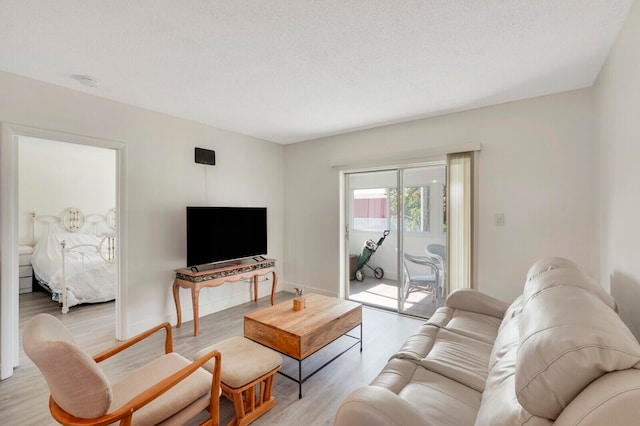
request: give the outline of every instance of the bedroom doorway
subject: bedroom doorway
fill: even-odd
[[[2,124],[0,155],[0,201],[2,208],[0,215],[0,242],[1,246],[0,273],[0,379],[8,378],[13,374],[13,370],[19,363],[20,356],[19,327],[18,323],[20,270],[19,248],[24,241],[25,236],[20,234],[19,229],[21,225],[20,192],[19,182],[20,178],[19,151],[21,140],[28,138],[40,139],[54,143],[72,144],[78,147],[90,147],[109,150],[115,158],[112,180],[115,189],[114,206],[111,220],[115,227],[114,238],[117,242],[118,254],[114,262],[116,285],[115,294],[115,338],[120,341],[126,334],[126,300],[123,296],[126,292],[126,278],[123,272],[122,259],[126,258],[126,222],[122,221],[120,212],[126,209],[126,188],[124,180],[125,162],[125,145],[120,143],[88,137],[68,134],[16,125]],[[45,215],[56,215],[61,213],[46,211]],[[74,189],[70,187],[67,192],[73,193]]]
[[[43,291],[55,302],[62,303],[62,314],[69,313],[69,308],[78,304],[84,305],[83,310],[89,310],[91,304],[115,300],[117,279],[115,273],[116,151],[112,149],[29,137],[18,137],[18,205],[19,281],[20,305],[34,298],[43,299]],[[62,274],[64,262],[66,274]]]

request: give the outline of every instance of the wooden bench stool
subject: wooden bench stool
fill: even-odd
[[[222,394],[233,402],[236,415],[229,425],[243,426],[252,422],[267,411],[272,408],[275,402],[272,392],[274,375],[280,368],[282,364],[282,357],[276,352],[244,337],[239,336],[230,338],[198,351],[194,356],[194,361],[216,348],[221,354],[221,384]],[[203,367],[211,371],[214,363],[208,362]]]

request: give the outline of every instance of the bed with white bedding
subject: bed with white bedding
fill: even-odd
[[[50,220],[55,216],[34,216],[34,236],[35,234],[35,225],[38,221],[46,223],[46,229],[39,236],[38,241],[35,245],[31,259],[35,278],[39,285],[52,294],[52,299],[62,304],[62,313],[66,314],[70,307],[80,304],[104,302],[115,299],[116,289],[115,234],[102,226],[102,221],[109,221],[110,215],[90,215],[91,220],[86,224],[84,214],[77,209],[67,209],[60,217],[60,221]],[[72,215],[71,221],[65,214],[70,211]]]

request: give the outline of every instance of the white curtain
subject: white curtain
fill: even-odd
[[[448,288],[447,294],[459,288],[471,288],[472,266],[472,240],[473,232],[472,228],[473,182],[473,152],[464,152],[447,155],[447,217],[448,259],[447,266]]]

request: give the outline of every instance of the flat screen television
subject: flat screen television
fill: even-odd
[[[263,207],[187,207],[186,212],[187,238],[187,266],[192,267],[212,263],[254,257],[267,254],[267,209]]]

